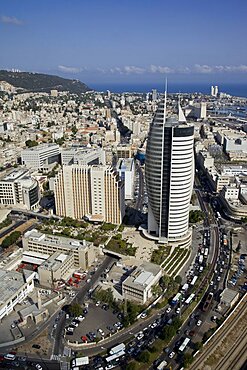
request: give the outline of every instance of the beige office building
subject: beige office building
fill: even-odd
[[[125,209],[124,200],[124,184],[120,179],[118,174],[111,166],[98,165],[94,166],[82,165],[70,165],[64,167],[56,177],[54,187],[56,210],[56,215],[70,217],[76,219],[80,219],[86,216],[90,221],[102,221],[117,224],[121,224]]]
[[[64,237],[53,235],[44,234],[34,229],[25,233],[22,239],[23,249],[23,261],[40,265],[52,255],[57,252],[60,252],[60,257],[62,253],[63,254],[73,254],[74,263],[74,268],[81,268],[86,269],[94,263],[95,257],[95,248],[92,243],[88,242],[84,240],[82,241]],[[38,254],[28,256],[26,251],[33,252],[38,252],[41,256],[36,255]],[[57,261],[59,259],[56,257]],[[37,260],[40,259],[40,262]]]

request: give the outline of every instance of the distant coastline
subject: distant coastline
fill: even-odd
[[[159,93],[160,92],[164,92],[164,84],[151,83],[141,84],[107,83],[90,83],[91,88],[97,91],[104,91],[109,90],[116,93],[130,92],[134,92],[145,93],[149,92],[153,89],[157,89]],[[168,93],[179,93],[177,92],[185,93],[189,93],[200,92],[204,94],[210,94],[210,83],[190,84],[186,83],[171,83],[168,87]],[[223,92],[234,96],[247,98],[247,84],[229,84],[219,83],[219,92]],[[217,83],[213,83],[214,85]]]

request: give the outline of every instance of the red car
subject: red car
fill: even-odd
[[[88,341],[87,337],[86,336],[82,336],[81,338],[84,343],[87,343]]]

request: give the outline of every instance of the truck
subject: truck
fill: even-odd
[[[123,351],[125,351],[126,346],[124,345],[126,344],[122,343],[114,347],[113,346],[109,352],[111,356],[112,355],[113,355]]]
[[[172,299],[171,303],[172,305],[176,305],[178,303],[182,296],[183,295],[179,292],[180,293],[177,293],[175,297]]]
[[[202,310],[205,312],[208,310],[213,299],[213,294],[211,291],[207,296],[206,300],[203,306]]]
[[[85,357],[80,357],[73,359],[71,363],[73,368],[76,367],[78,367],[84,365],[88,365],[89,363],[89,357],[87,356],[83,356]]]
[[[189,284],[185,283],[182,288],[182,292],[183,290],[184,292],[188,290],[189,286]]]

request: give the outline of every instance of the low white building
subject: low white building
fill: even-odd
[[[0,279],[1,283],[0,288],[0,319],[12,312],[15,306],[19,303],[23,301],[34,288],[34,282],[35,272],[25,270],[23,273],[21,273],[14,271],[8,271],[0,269]]]
[[[134,183],[135,175],[135,170],[134,159],[132,158],[124,159],[120,158],[117,164],[117,169],[119,173],[119,175],[122,181],[124,181],[124,192],[125,200],[128,200],[133,198]]]
[[[50,143],[45,143],[31,148],[25,149],[21,152],[21,161],[23,165],[26,165],[26,167],[34,169],[39,170],[43,169],[44,166],[52,163],[59,162],[60,158],[59,160],[60,152],[59,145],[53,143],[49,144]]]
[[[39,189],[39,185],[38,181],[31,177],[29,171],[25,169],[16,169],[4,174],[0,178],[0,205],[11,207],[15,207],[22,208],[30,210],[35,210],[39,208],[40,193]]]
[[[152,287],[156,285],[159,281],[162,275],[162,269],[158,265],[147,262],[135,268],[133,272],[123,281],[122,286],[122,294],[124,299],[137,301],[138,303],[145,304],[152,296]]]

